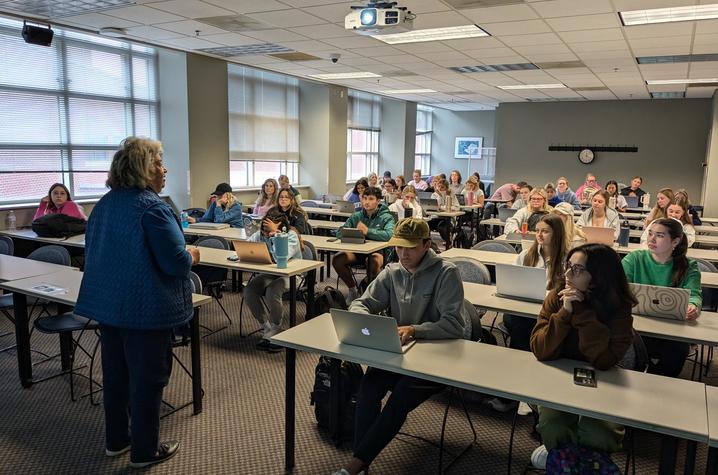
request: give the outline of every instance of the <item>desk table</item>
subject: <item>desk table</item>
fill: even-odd
[[[85,248],[85,233],[65,238],[40,237],[35,232],[30,229],[18,229],[16,230],[2,230],[0,233],[14,239],[19,239],[60,245],[79,248]]]
[[[341,217],[346,218],[350,217],[353,213],[341,212],[335,209],[322,208],[312,207],[303,207],[304,211],[309,214],[314,214],[321,215],[330,216],[330,218],[337,217]]]
[[[330,221],[313,219],[309,219],[307,222],[314,230],[318,229],[322,229],[332,231],[337,231],[340,227],[344,225],[344,222],[338,221]],[[303,235],[303,238],[307,237]]]
[[[44,274],[48,274],[60,271],[67,270],[67,266],[28,259],[19,257],[0,254],[0,282],[17,280]]]
[[[331,276],[331,254],[339,252],[349,252],[357,254],[371,254],[380,251],[389,246],[388,242],[380,241],[366,241],[362,244],[343,243],[337,239],[325,236],[307,235],[301,237],[307,242],[311,243],[315,249],[326,256],[325,261],[326,263],[327,277]]]
[[[183,234],[197,236],[212,236],[224,238],[229,241],[236,240],[246,240],[248,236],[244,228],[235,228],[231,227],[222,229],[207,229],[187,227],[189,228],[182,228]]]
[[[706,474],[708,475],[718,473],[718,387],[710,386],[706,386],[707,407],[708,417],[709,441],[708,461],[706,467]]]
[[[549,362],[538,362],[532,353],[465,340],[420,341],[404,355],[338,343],[329,314],[324,314],[272,337],[272,343],[286,347],[285,436],[285,469],[290,472],[294,466],[295,438],[295,350],[311,352],[358,363],[404,375],[412,376],[464,389],[527,402],[694,441],[708,442],[708,425],[704,384],[615,368],[605,371],[597,371],[597,388],[588,388],[573,384],[573,367],[587,367],[586,363],[563,359]]]

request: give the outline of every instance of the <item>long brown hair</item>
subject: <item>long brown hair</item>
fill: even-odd
[[[67,197],[67,201],[72,201],[72,198],[68,188],[64,184],[60,183],[54,183],[50,188],[48,192],[48,200],[46,208],[48,210],[56,210],[57,208],[52,199],[52,193],[55,188],[60,187],[66,192]]]
[[[666,218],[668,214],[666,213],[668,205],[667,204],[665,209],[661,209],[656,200],[656,204],[653,209],[653,219]],[[661,188],[656,194],[662,194],[668,198],[669,205],[674,199],[674,194],[672,188]]]
[[[304,243],[301,232],[295,227],[290,225],[288,217],[283,213],[277,212],[278,206],[271,209],[276,211],[273,213],[268,212],[265,218],[279,225],[280,230],[290,231],[294,231],[297,235],[299,242],[301,251],[304,251]],[[264,223],[260,227],[260,232],[264,232]]]
[[[543,222],[549,226],[552,230],[552,235],[550,245],[550,256],[543,256],[544,262],[548,261],[547,266],[549,279],[548,280],[548,287],[553,288],[557,282],[563,280],[563,264],[567,252],[567,248],[564,223],[560,217],[552,214],[548,214],[540,217],[539,222]],[[524,259],[523,266],[535,267],[539,259],[539,242],[535,240]]]
[[[689,261],[687,257],[688,241],[683,229],[682,224],[677,220],[670,218],[660,218],[652,222],[651,226],[660,225],[667,227],[671,240],[680,238],[680,242],[674,249],[672,253],[673,264],[671,278],[671,287],[679,287],[683,281],[688,271],[689,265]]]
[[[683,215],[681,217],[680,221],[684,224],[692,224],[692,218],[688,210],[688,202],[686,198],[680,197],[674,197],[666,208],[666,213],[667,215],[668,208],[672,205],[681,207],[683,211]]]

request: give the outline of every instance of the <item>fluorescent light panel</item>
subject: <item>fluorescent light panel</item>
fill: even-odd
[[[514,90],[537,89],[552,89],[567,88],[564,84],[557,83],[555,84],[530,84],[526,85],[522,84],[516,85],[512,85],[496,86],[503,90]]]
[[[490,35],[476,25],[464,25],[460,26],[442,28],[422,29],[402,33],[371,35],[374,38],[389,44],[396,44],[422,42],[458,39],[489,36]]]
[[[695,84],[714,83],[718,82],[718,78],[704,78],[702,79],[677,79],[655,80],[646,80],[646,85],[660,85],[683,84]]]
[[[718,61],[718,54],[691,54],[687,55],[677,55],[655,56],[636,57],[638,64],[667,64],[680,63],[695,62]]]
[[[381,75],[375,73],[367,72],[349,72],[347,73],[329,73],[317,74],[309,75],[308,77],[319,79],[328,80],[351,79],[376,78],[381,77]]]
[[[393,90],[382,90],[378,92],[386,94],[418,94],[431,93],[435,93],[438,91],[431,89],[397,89]]]
[[[701,20],[718,18],[718,4],[711,4],[707,5],[699,5],[679,7],[661,8],[654,9],[619,12],[622,22],[626,26],[673,22]]]
[[[664,99],[681,98],[685,98],[685,91],[675,91],[671,92],[650,92],[651,97],[655,99]]]
[[[465,66],[455,67],[449,67],[448,69],[452,70],[458,73],[470,73],[493,72],[513,71],[530,70],[540,69],[535,64],[531,63],[518,63],[516,64],[508,64],[486,65]]]

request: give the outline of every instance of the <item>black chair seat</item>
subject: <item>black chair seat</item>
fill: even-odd
[[[4,295],[0,295],[0,309],[12,309],[13,307],[13,298],[12,294],[2,294]]]
[[[38,318],[34,321],[34,325],[37,330],[46,333],[55,333],[68,332],[99,329],[99,324],[84,317],[69,312],[64,314],[47,317]]]

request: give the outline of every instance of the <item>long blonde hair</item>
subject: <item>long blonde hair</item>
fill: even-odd
[[[530,201],[532,196],[537,194],[541,196],[544,200],[542,208],[535,212],[541,212],[543,211],[547,213],[551,211],[552,207],[548,203],[548,198],[546,192],[543,188],[534,188],[529,194],[528,198],[528,202],[526,204],[526,208],[530,213],[534,212],[531,208]]]
[[[561,217],[564,222],[565,231],[564,236],[566,243],[566,248],[570,250],[573,246],[573,241],[577,238],[585,242],[586,238],[585,234],[580,227],[576,226],[573,217],[573,208],[570,204],[561,202],[549,213]],[[563,206],[565,204],[572,209],[570,211]],[[567,219],[563,220],[564,215]]]
[[[670,204],[674,198],[674,194],[672,188],[661,188],[656,194],[662,194],[668,198],[668,203],[665,208],[666,209],[661,209],[657,200],[653,210],[653,219],[667,218],[667,209]]]
[[[114,154],[108,174],[106,185],[110,188],[146,188],[153,181],[152,169],[154,157],[163,153],[162,144],[158,141],[152,140],[147,138],[130,136],[124,139],[120,144],[119,150]]]
[[[229,209],[234,206],[237,201],[235,195],[231,192],[226,192],[222,195],[222,199],[226,200],[225,209]]]

